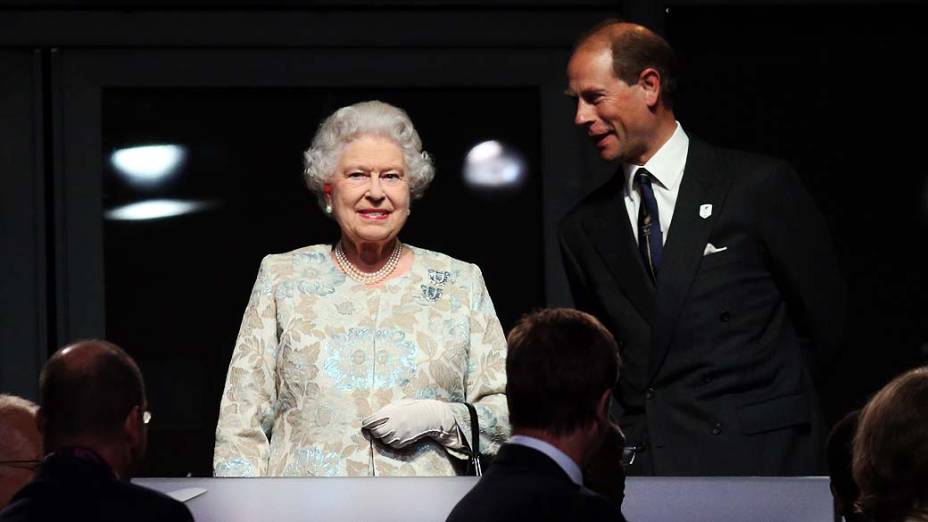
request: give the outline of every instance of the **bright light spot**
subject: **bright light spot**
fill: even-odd
[[[526,163],[521,153],[514,148],[494,140],[482,142],[473,147],[467,154],[463,171],[465,182],[474,188],[487,189],[504,189],[515,188],[521,185],[526,175]]]
[[[106,219],[124,221],[151,220],[178,216],[204,210],[211,207],[215,206],[215,202],[174,200],[166,199],[154,199],[125,205],[106,211],[104,215]]]
[[[129,182],[140,185],[153,185],[163,181],[176,171],[186,157],[186,149],[180,145],[152,145],[132,147],[115,150],[111,156],[111,163]]]
[[[500,156],[503,151],[503,146],[497,141],[491,140],[489,141],[481,142],[472,148],[467,155],[467,162],[475,162],[473,163],[484,161]]]

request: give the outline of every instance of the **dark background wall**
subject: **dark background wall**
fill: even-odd
[[[148,381],[154,417],[148,475],[209,475],[213,433],[226,366],[258,261],[265,254],[332,239],[334,231],[300,183],[301,155],[321,117],[342,104],[375,97],[406,107],[436,159],[439,175],[426,197],[416,204],[404,240],[480,264],[505,328],[531,307],[569,304],[552,226],[585,193],[611,174],[572,126],[572,107],[563,94],[563,71],[574,38],[598,20],[618,15],[659,28],[677,49],[683,69],[677,116],[688,132],[718,144],[784,157],[793,162],[828,219],[852,293],[848,346],[821,381],[823,405],[829,421],[858,406],[892,376],[928,358],[925,233],[928,229],[928,179],[921,161],[920,127],[928,114],[920,92],[920,56],[928,41],[922,30],[928,11],[916,3],[855,2],[543,1],[260,2],[244,0],[168,2],[0,1],[0,290],[0,390],[35,397],[37,373],[48,354],[75,338],[106,337],[126,347],[139,361]],[[191,151],[179,177],[153,190],[129,187],[116,174],[108,159],[117,147],[166,141],[186,144]],[[471,190],[460,178],[466,150],[485,138],[504,141],[525,156],[529,182],[509,192]],[[201,213],[164,220],[130,223],[104,219],[104,211],[151,196],[207,200],[213,205]]]

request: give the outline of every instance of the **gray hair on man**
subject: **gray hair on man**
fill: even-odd
[[[17,396],[6,394],[0,394],[0,460],[6,460],[7,455],[35,454],[38,441],[29,439],[26,435],[19,430],[15,429],[13,423],[7,422],[12,415],[28,415],[34,417],[38,408],[36,404],[26,399]]]
[[[38,462],[42,457],[42,441],[36,422],[37,405],[23,398],[6,394],[0,394],[0,463],[0,510],[7,505],[11,498],[18,490],[32,479],[34,470]]]
[[[417,199],[422,196],[434,177],[434,166],[430,157],[422,148],[421,140],[408,115],[404,110],[384,102],[373,100],[358,103],[340,108],[322,122],[312,141],[311,146],[304,153],[304,176],[307,187],[315,194],[321,207],[325,206],[323,187],[333,176],[344,146],[362,136],[376,136],[390,139],[402,150],[407,170],[406,174],[412,198]]]

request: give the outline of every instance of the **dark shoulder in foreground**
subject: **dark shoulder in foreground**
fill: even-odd
[[[160,492],[127,482],[113,481],[102,487],[98,484],[88,488],[44,481],[34,481],[23,488],[0,514],[0,522],[31,522],[59,520],[104,522],[133,521],[192,522],[193,518],[188,508],[182,503]]]
[[[506,522],[524,520],[536,522],[626,522],[620,510],[604,497],[587,490],[575,496],[549,495],[541,493],[533,499],[523,498],[510,503],[465,496],[455,507],[449,515],[446,522]]]
[[[530,520],[534,522],[625,522],[624,518],[618,506],[605,497],[588,489],[571,483],[567,477],[554,475],[543,470],[524,467],[501,474],[491,467],[481,480],[461,499],[448,516],[446,522],[505,522],[521,520]]]
[[[151,506],[143,508],[149,513],[137,515],[136,520],[188,521],[193,522],[193,516],[185,504],[161,492],[127,482],[119,482],[120,487],[133,492],[127,495],[127,507],[132,510],[134,505],[140,512],[143,506]]]
[[[582,504],[585,508],[582,516],[577,520],[603,521],[610,520],[618,522],[625,522],[625,518],[620,509],[615,506],[608,498],[583,487],[580,494],[585,498]]]

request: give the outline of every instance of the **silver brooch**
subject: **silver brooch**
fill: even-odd
[[[435,285],[443,285],[450,280],[451,273],[448,271],[440,271],[429,269],[428,273],[431,283]]]
[[[437,301],[441,297],[442,293],[442,289],[425,285],[421,285],[422,294],[425,299],[432,302]]]

